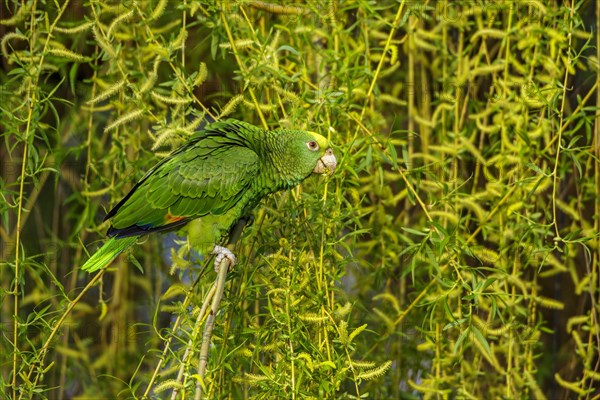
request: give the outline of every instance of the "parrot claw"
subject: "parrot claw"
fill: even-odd
[[[221,262],[226,258],[229,262],[229,268],[232,268],[237,262],[236,258],[232,251],[225,247],[217,245],[215,245],[213,249],[212,254],[216,255],[214,263],[215,272],[219,272]]]

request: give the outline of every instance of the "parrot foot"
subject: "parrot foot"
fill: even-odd
[[[233,267],[237,262],[235,255],[227,248],[219,245],[215,245],[213,249],[212,254],[216,255],[214,263],[215,272],[219,273],[220,265],[223,259],[227,258],[229,262],[229,268],[233,268]]]

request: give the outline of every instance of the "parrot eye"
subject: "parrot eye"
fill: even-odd
[[[319,149],[319,144],[315,141],[310,141],[306,143],[306,144],[309,150],[314,151],[318,151]]]

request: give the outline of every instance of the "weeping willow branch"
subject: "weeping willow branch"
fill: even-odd
[[[188,343],[183,357],[181,363],[176,380],[176,382],[181,383],[185,370],[188,365],[188,361],[193,353],[194,346],[193,346],[203,320],[205,318],[208,307],[216,292],[220,282],[220,278],[221,274],[219,273],[215,282],[207,294],[201,309],[197,317],[192,335]],[[179,392],[179,387],[174,387],[171,398],[172,400],[176,399]],[[225,265],[219,265],[220,270],[218,271],[226,270]],[[225,264],[226,259],[225,258],[221,264]]]
[[[205,329],[203,333],[200,353],[199,358],[200,360],[198,368],[198,383],[196,387],[196,399],[201,398],[204,375],[206,370],[209,346],[216,315],[222,298],[228,271],[231,266],[229,259],[225,257],[220,263],[218,269],[218,274],[212,287],[207,294],[196,319],[191,337],[188,342],[178,372],[177,377],[173,382],[173,391],[171,397],[173,400],[177,398],[180,389],[185,387],[183,382],[185,371],[189,361],[194,353],[196,339],[202,323],[206,319]],[[147,398],[154,383],[154,382],[163,366],[165,358],[170,348],[173,336],[168,339],[163,351],[163,355],[159,361],[143,396]],[[228,245],[228,249],[232,250],[239,239],[243,230],[247,223],[247,219],[240,219],[231,232]],[[181,322],[181,317],[178,317],[174,324],[173,333],[177,330]],[[185,301],[184,308],[189,304],[191,298],[188,294]],[[195,287],[200,277],[193,283],[191,289]],[[206,318],[207,314],[210,305],[210,310]],[[210,258],[206,263],[210,263]]]
[[[33,382],[34,387],[40,378],[41,378],[45,370],[44,367],[44,361],[53,339],[59,331],[66,319],[74,308],[81,300],[86,293],[98,282],[105,272],[105,268],[99,271],[72,302],[71,301],[59,319],[54,326],[50,334],[44,343],[39,354],[39,363],[33,363],[27,375],[27,381],[30,381],[34,370],[41,371],[36,376]],[[21,392],[19,399],[23,398],[25,392]]]
[[[209,347],[215,320],[223,294],[226,279],[230,264],[230,260],[226,257],[220,262],[217,278],[214,285],[214,294],[211,305],[209,314],[207,318],[203,335],[199,359],[198,370],[198,380],[196,386],[195,400],[201,400],[204,383],[204,378],[207,364]],[[247,219],[240,219],[232,231],[230,237],[228,247],[231,251],[239,239],[243,230],[247,223]],[[202,308],[203,312],[200,313],[199,318],[201,318],[206,311],[207,305],[210,301],[208,296]]]
[[[199,377],[196,386],[195,400],[201,399],[204,383],[204,378],[207,364],[209,347],[215,322],[215,316],[218,311],[223,294],[225,283],[230,265],[230,260],[224,257],[219,266],[219,271],[214,285],[213,296],[209,314],[206,320],[205,328],[203,333],[198,368],[198,375]],[[208,297],[204,304],[210,303]],[[203,305],[204,314],[207,307]],[[198,316],[203,316],[202,314]]]

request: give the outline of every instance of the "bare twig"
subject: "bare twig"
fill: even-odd
[[[219,308],[223,293],[228,271],[230,266],[230,259],[224,257],[219,266],[219,271],[214,286],[215,290],[210,309],[206,322],[203,334],[199,360],[198,369],[199,378],[196,385],[196,390],[195,399],[200,400],[202,396],[202,392],[204,384],[204,377],[206,370],[209,348],[216,314]],[[208,304],[207,300],[204,304]]]
[[[165,346],[162,354],[157,364],[144,393],[141,398],[149,398],[150,392],[159,373],[162,368],[174,337],[173,333],[169,338],[165,340]],[[176,319],[173,325],[172,332],[176,332],[180,325],[182,321],[182,317],[180,314]],[[183,303],[182,308],[184,309],[188,307],[193,296],[187,295]],[[196,286],[202,274],[194,281],[194,282],[190,288],[190,292]],[[203,267],[206,268],[209,262]],[[212,296],[210,292],[208,296]]]
[[[181,382],[186,368],[188,364],[186,361],[190,358],[193,353],[194,348],[193,344],[195,340],[200,329],[201,324],[206,314],[209,304],[211,304],[211,300],[216,292],[217,291],[218,281],[219,274],[215,283],[207,294],[205,300],[199,313],[197,317],[195,325],[190,340],[189,340],[176,378],[177,382]],[[177,387],[175,387],[172,392],[171,399],[174,400],[176,399],[179,391]],[[223,261],[221,264],[225,264]],[[223,267],[222,265],[219,267]]]
[[[208,356],[208,352],[216,315],[218,311],[223,294],[228,271],[231,266],[229,259],[225,257],[219,264],[217,277],[212,287],[207,294],[199,312],[190,338],[187,344],[186,349],[181,362],[176,381],[183,384],[185,370],[188,366],[188,362],[194,354],[196,339],[202,323],[206,317],[206,322],[202,337],[202,341],[200,349],[198,372],[199,379],[196,388],[195,399],[201,399],[204,382],[203,382],[207,364]],[[239,239],[243,230],[247,223],[247,219],[240,219],[230,233],[228,248],[232,250]],[[148,386],[144,396],[148,396],[152,384],[163,364],[164,358],[170,344],[171,337],[164,351],[163,356],[156,369],[152,380]],[[175,387],[171,395],[171,399],[175,400],[179,393],[179,388]],[[176,323],[174,330],[180,325]]]
[[[195,400],[201,400],[208,357],[208,353],[215,317],[217,312],[222,298],[225,283],[230,264],[229,259],[225,258],[220,262],[218,275],[214,285],[215,291],[210,310],[206,323],[203,335],[199,360],[198,369],[199,378],[196,387]],[[242,232],[249,220],[242,218],[237,223],[230,233],[228,248],[232,250],[241,236]],[[208,298],[203,307],[204,312],[206,306],[209,302]]]

